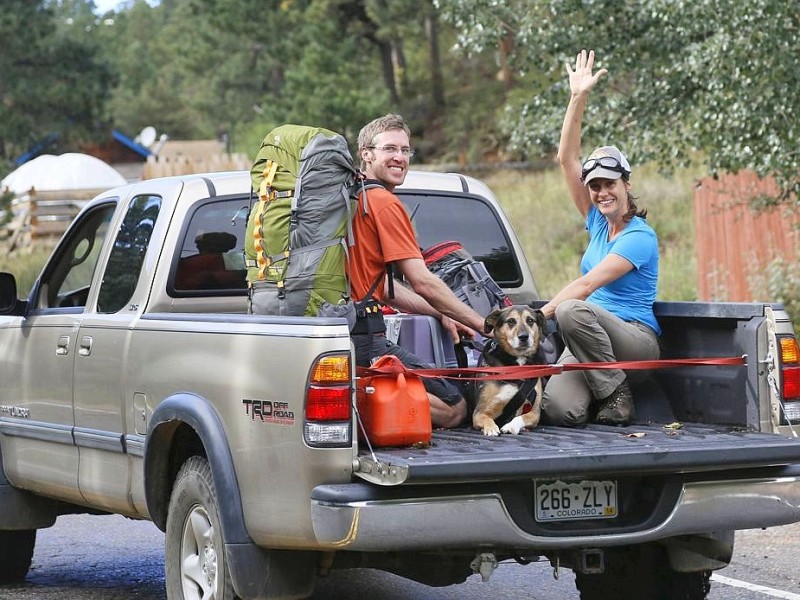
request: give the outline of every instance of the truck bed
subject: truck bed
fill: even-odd
[[[745,356],[744,366],[694,366],[628,373],[636,404],[637,422],[624,428],[591,424],[581,428],[542,426],[513,435],[486,437],[471,428],[434,431],[430,448],[376,448],[373,458],[365,443],[359,444],[360,477],[385,485],[447,483],[535,478],[658,475],[725,472],[737,469],[776,467],[800,463],[800,438],[756,431],[762,426],[758,395],[767,393],[754,383],[762,379],[762,363],[766,350],[765,305],[757,303],[657,303],[656,311],[664,331],[661,341],[663,358],[725,357]],[[431,336],[414,335],[404,341],[418,355],[430,346],[445,346],[433,325],[423,329]],[[436,363],[436,352],[426,359]],[[402,327],[398,344],[404,343]]]
[[[785,465],[800,462],[800,439],[704,424],[683,423],[678,430],[662,424],[635,424],[625,428],[592,424],[578,429],[544,426],[516,435],[487,437],[472,429],[435,430],[429,448],[387,448],[373,449],[375,459],[380,463],[396,467],[405,473],[404,483],[423,483],[502,480],[507,479],[569,477],[657,473],[691,473]],[[368,447],[362,443],[358,458],[363,462],[373,458]]]
[[[401,539],[422,549],[441,548],[447,532],[469,522],[457,531],[476,547],[552,549],[634,544],[697,533],[779,525],[798,520],[800,439],[688,422],[679,429],[667,428],[663,423],[643,422],[623,428],[593,424],[581,429],[545,426],[513,436],[485,437],[480,432],[467,429],[435,431],[429,448],[375,449],[374,460],[368,449],[358,452],[360,482],[320,485],[311,492],[316,536],[336,543],[348,539],[349,549],[374,549],[375,531],[383,541]],[[613,517],[574,517],[571,513],[591,506],[602,495],[582,495],[607,486],[614,490]],[[556,506],[552,490],[568,490],[571,506]],[[407,522],[424,519],[425,527],[416,530],[413,542],[407,539]]]

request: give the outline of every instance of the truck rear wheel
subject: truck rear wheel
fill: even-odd
[[[576,573],[576,586],[580,593],[581,600],[622,600],[634,597],[656,600],[705,600],[710,590],[710,581],[711,571],[685,573],[676,571],[671,568],[666,552],[662,547],[654,546],[638,546],[610,551],[606,553],[605,572],[600,574],[588,574]]]
[[[36,529],[28,530],[0,530],[0,584],[6,584],[17,583],[25,579],[30,567],[34,551],[36,536]]]
[[[165,568],[167,595],[170,600],[236,600],[226,559],[220,521],[218,500],[209,465],[206,459],[195,456],[188,459],[179,471],[170,500],[167,519]]]

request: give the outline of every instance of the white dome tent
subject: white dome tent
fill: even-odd
[[[114,168],[96,157],[79,153],[67,153],[60,155],[42,155],[25,163],[4,178],[0,184],[0,189],[7,189],[15,194],[24,194],[32,189],[39,191],[86,189],[107,189],[127,183],[124,177]]]
[[[72,220],[89,199],[111,188],[126,184],[127,180],[114,168],[96,157],[78,153],[67,153],[60,155],[42,155],[23,164],[0,182],[0,191],[9,191],[14,195],[10,207],[10,221],[3,231],[8,252],[24,247],[30,248],[37,243],[51,244],[56,242],[66,230]]]

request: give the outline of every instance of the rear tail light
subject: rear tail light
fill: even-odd
[[[781,390],[785,411],[785,417],[790,421],[800,421],[800,347],[795,336],[779,336],[778,340],[780,348],[781,380]]]
[[[304,432],[304,437],[307,444],[317,447],[335,447],[350,446],[352,442],[352,372],[349,352],[348,354],[332,354],[319,357],[312,367],[306,393]]]

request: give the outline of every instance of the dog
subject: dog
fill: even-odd
[[[542,378],[517,380],[477,380],[475,387],[475,406],[472,416],[473,428],[480,430],[487,436],[497,436],[501,433],[519,434],[523,428],[533,428],[539,423],[541,411]],[[483,348],[479,364],[490,366],[501,366],[541,364],[536,355],[547,328],[547,322],[542,312],[525,305],[515,305],[495,310],[486,317],[484,328],[486,333],[493,332],[494,336]],[[525,403],[531,404],[531,410],[524,412]]]

